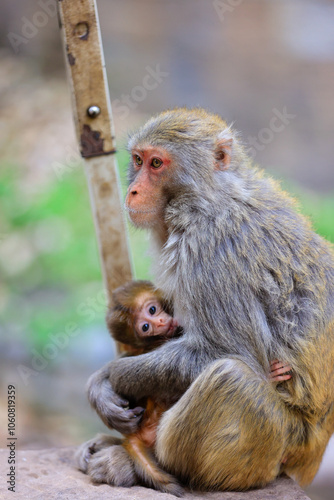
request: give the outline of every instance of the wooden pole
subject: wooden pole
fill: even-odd
[[[115,139],[103,52],[96,4],[95,0],[58,0],[59,18],[71,91],[76,131],[81,154],[84,160],[90,195],[92,209],[100,252],[104,282],[109,295],[113,289],[131,279],[133,272],[133,267],[129,249],[127,230],[122,209],[121,192],[115,153]]]

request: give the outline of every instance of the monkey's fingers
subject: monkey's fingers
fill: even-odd
[[[270,371],[273,371],[279,368],[281,368],[285,366],[284,363],[280,362],[280,361],[276,359],[272,361],[271,360],[270,367]]]
[[[292,375],[288,373],[281,375],[279,375],[274,377],[270,377],[270,380],[276,382],[288,380],[292,378]]]
[[[133,412],[134,416],[142,416],[145,410],[145,408],[141,407],[140,408],[139,406],[131,410]]]
[[[133,486],[138,482],[135,474],[132,461],[123,446],[117,445],[103,449],[92,455],[87,468],[87,473],[95,483],[105,483],[116,486],[127,487]]]
[[[100,404],[98,413],[103,421],[110,429],[114,429],[118,431],[123,434],[130,434],[137,431],[139,425],[143,415],[144,409],[139,407],[132,409],[127,406],[124,408],[115,404],[113,401],[108,400],[103,402],[103,409]]]
[[[117,400],[115,397],[114,399],[114,403],[123,408],[129,408],[129,401],[117,395]]]
[[[88,464],[93,454],[94,454],[102,449],[110,446],[115,445],[121,444],[122,440],[116,437],[108,435],[103,434],[99,434],[90,440],[82,444],[77,450],[75,457],[76,462],[78,467],[82,472],[87,473]]]
[[[143,408],[138,407],[134,409],[123,409],[119,408],[119,411],[113,413],[112,419],[108,418],[108,422],[111,427],[126,435],[137,431],[142,418],[144,412]]]
[[[276,365],[274,366],[276,367],[272,367],[269,376],[273,376],[278,375],[285,374],[292,371],[292,369],[290,365],[285,365],[282,363],[280,363]]]
[[[272,369],[269,375],[270,380],[273,381],[281,381],[288,380],[292,378],[292,368],[288,365],[283,365],[283,363],[275,363],[277,364],[273,365],[272,364]],[[274,365],[276,369],[273,369]]]
[[[277,360],[275,360],[271,362],[270,367],[270,372],[278,372],[279,369],[282,369],[286,371],[291,371],[291,367],[288,365],[281,362]]]

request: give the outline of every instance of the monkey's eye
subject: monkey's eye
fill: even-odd
[[[145,334],[149,329],[149,325],[150,324],[146,323],[144,325],[143,323],[142,330]]]
[[[152,163],[151,161],[151,165],[152,167],[157,169],[161,167],[162,163],[162,161],[161,160],[157,158],[153,158]]]
[[[135,158],[135,163],[139,166],[141,166],[143,164],[143,160],[137,155],[135,155],[134,160]]]
[[[149,311],[150,315],[154,315],[155,314],[157,309],[156,310],[156,306],[151,306],[149,309]]]

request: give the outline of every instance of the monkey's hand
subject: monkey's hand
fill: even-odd
[[[109,379],[110,371],[109,364],[104,367],[93,374],[88,381],[87,387],[88,389],[88,398],[92,407],[94,408],[106,426],[112,429],[115,429],[124,434],[131,434],[137,430],[145,408],[137,407],[131,410],[129,407],[129,402],[115,393],[111,386]]]
[[[270,368],[269,379],[273,382],[279,382],[291,379],[292,377],[292,370],[291,366],[285,364],[276,359],[270,363]]]
[[[141,419],[144,409],[139,407],[134,409],[128,409],[128,402],[121,395],[137,401],[150,396],[160,401],[164,401],[168,406],[173,404],[177,401],[203,369],[211,361],[205,351],[195,352],[191,343],[187,344],[187,339],[182,337],[167,342],[152,352],[130,357],[124,357],[111,362],[93,375],[88,382],[88,397],[91,404],[106,425],[124,434],[129,434],[136,431]]]

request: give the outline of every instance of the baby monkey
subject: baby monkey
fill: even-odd
[[[169,339],[178,337],[182,334],[182,330],[173,316],[172,306],[165,300],[160,291],[156,289],[150,281],[131,281],[112,292],[112,304],[107,313],[106,320],[108,328],[112,337],[121,344],[121,351],[127,355],[137,355],[146,353],[156,348]],[[148,397],[145,401],[135,402],[146,408],[138,431],[125,437],[122,445],[132,460],[135,472],[140,481],[147,485],[164,492],[171,493],[177,496],[182,496],[182,489],[174,477],[162,470],[156,461],[153,451],[156,438],[157,426],[163,413],[168,407]]]
[[[169,339],[182,335],[182,329],[174,318],[171,304],[166,301],[159,290],[158,291],[150,281],[131,281],[112,292],[112,304],[107,313],[106,319],[108,328],[112,337],[121,344],[121,350],[123,354],[132,356],[146,353],[158,347]],[[159,466],[154,455],[157,427],[163,413],[169,408],[165,404],[148,397],[145,401],[135,402],[145,408],[140,426],[137,432],[126,436],[120,444],[126,452],[132,463],[132,479],[127,481],[127,485],[135,484],[139,481],[160,491],[171,493],[177,496],[182,496],[182,489],[174,477],[162,470]],[[280,382],[291,378],[290,366],[283,364],[276,359],[271,363],[269,377],[272,382]]]
[[[156,348],[167,340],[181,335],[182,331],[177,322],[173,317],[173,310],[171,304],[166,301],[159,290],[158,291],[150,281],[131,281],[115,290],[112,295],[112,305],[109,309],[106,317],[107,325],[111,335],[114,339],[122,344],[122,350],[130,354],[136,355],[148,352]]]

